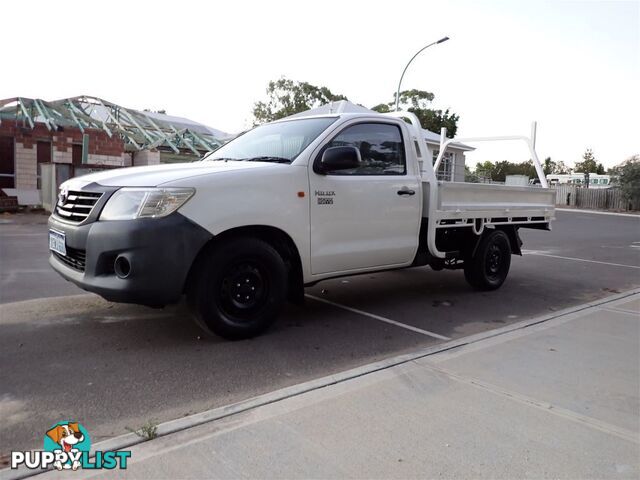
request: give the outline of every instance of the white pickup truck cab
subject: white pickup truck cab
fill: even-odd
[[[119,169],[71,179],[61,186],[58,203],[49,221],[50,265],[66,279],[111,301],[160,306],[178,302],[184,294],[202,328],[227,338],[246,338],[262,332],[275,320],[285,301],[302,302],[305,287],[329,278],[386,270],[429,265],[434,269],[462,269],[469,284],[480,290],[498,289],[508,276],[511,254],[520,254],[519,228],[549,229],[554,215],[554,193],[548,189],[530,138],[502,137],[509,140],[520,139],[528,143],[542,186],[522,187],[436,181],[435,172],[449,144],[478,139],[442,139],[438,160],[432,165],[417,117],[410,113],[389,114],[336,112],[330,114],[283,119],[248,131],[197,162]]]

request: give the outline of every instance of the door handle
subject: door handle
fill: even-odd
[[[406,188],[400,189],[402,190],[397,191],[397,194],[402,196],[404,195],[411,196],[415,194],[416,192],[413,190]]]

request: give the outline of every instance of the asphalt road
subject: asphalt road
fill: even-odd
[[[150,420],[160,422],[227,404],[287,386],[444,341],[490,329],[640,286],[640,218],[560,211],[552,232],[522,230],[527,255],[513,258],[509,279],[498,292],[480,293],[469,289],[460,271],[435,272],[427,267],[326,281],[306,291],[311,297],[303,307],[289,306],[274,328],[259,338],[238,342],[203,338],[181,305],[161,310],[108,303],[69,284],[48,269],[45,216],[0,216],[0,403],[0,455],[14,449],[40,447],[45,429],[60,419],[77,419],[91,432],[93,442],[126,432],[127,427],[138,427]]]

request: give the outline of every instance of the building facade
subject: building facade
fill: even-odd
[[[0,187],[8,195],[17,196],[20,204],[36,204],[41,186],[41,164],[62,164],[70,166],[67,170],[69,177],[92,171],[131,166],[158,164],[162,162],[192,161],[217,148],[224,140],[226,134],[190,120],[161,113],[133,110],[93,97],[84,96],[49,102],[38,99],[15,98],[0,100]]]

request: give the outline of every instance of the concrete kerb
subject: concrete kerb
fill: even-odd
[[[627,217],[631,217],[640,219],[640,213],[627,213],[607,211],[597,210],[593,210],[573,208],[556,208],[555,211],[569,212],[582,213],[602,215],[607,215]]]
[[[640,288],[616,294],[597,300],[564,309],[496,329],[468,336],[376,362],[335,374],[308,381],[249,399],[196,414],[162,423],[157,426],[157,437],[164,436],[280,401],[386,369],[418,360],[425,357],[457,348],[533,326],[567,315],[574,314],[640,293]],[[129,433],[93,444],[94,450],[109,451],[122,450],[147,441],[134,433]],[[0,480],[12,480],[30,477],[45,472],[22,469],[13,470],[5,469],[0,472]]]

